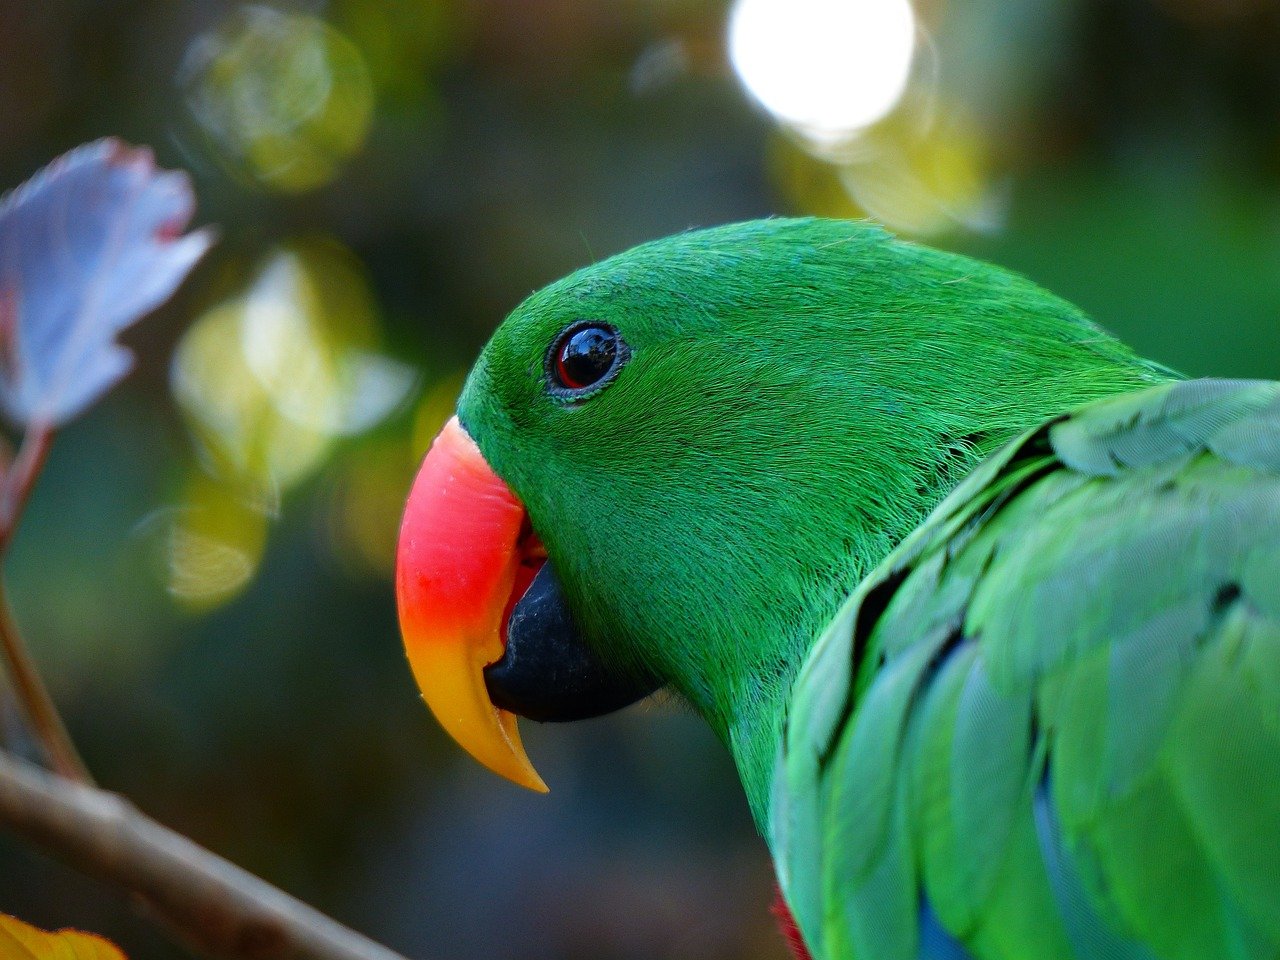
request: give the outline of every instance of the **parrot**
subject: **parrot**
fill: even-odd
[[[532,294],[495,329],[410,487],[397,543],[395,587],[402,638],[416,684],[444,730],[484,766],[531,790],[547,790],[520,743],[517,718],[562,723],[616,711],[663,688],[706,721],[730,753],[804,947],[815,960],[1277,960],[1280,956],[1280,383],[1190,378],[1137,354],[1069,303],[1007,269],[898,238],[870,221],[774,218],[677,233],[587,266]]]

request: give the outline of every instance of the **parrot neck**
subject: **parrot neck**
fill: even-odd
[[[1135,359],[1115,372],[1077,378],[1060,390],[1042,389],[1037,403],[1027,402],[1027,409],[1000,422],[994,415],[984,420],[986,433],[969,433],[970,443],[955,439],[937,445],[931,466],[905,468],[899,473],[880,472],[875,479],[891,508],[867,512],[847,537],[836,544],[839,554],[821,553],[822,536],[808,541],[801,559],[793,556],[786,565],[779,562],[753,589],[765,599],[757,608],[741,608],[731,627],[720,626],[720,643],[699,644],[691,653],[675,685],[709,723],[730,751],[738,770],[757,827],[767,838],[773,775],[795,681],[810,652],[850,594],[978,463],[1024,430],[1078,404],[1176,377],[1172,372]],[[794,589],[801,602],[789,601],[784,589]],[[855,676],[860,665],[852,662],[847,668]],[[928,449],[922,441],[915,449]]]
[[[751,677],[740,678],[744,688],[736,702],[750,702],[753,709],[738,711],[711,724],[727,747],[737,768],[757,830],[765,837],[769,838],[768,821],[772,779],[792,687],[811,644],[804,638],[794,637],[780,653],[776,665],[777,684],[771,684],[763,691]]]
[[[833,593],[830,603],[819,607],[812,620],[774,638],[766,653],[745,660],[715,684],[714,692],[701,697],[684,692],[729,750],[739,774],[756,827],[766,839],[770,834],[768,828],[772,782],[794,683],[812,647],[853,587]],[[888,548],[878,553],[863,553],[864,562],[858,566],[853,586],[888,554]],[[907,535],[929,512],[923,511],[899,530],[893,530],[893,546]],[[935,499],[940,501],[950,488],[937,489]],[[859,665],[851,664],[849,669],[856,674]]]

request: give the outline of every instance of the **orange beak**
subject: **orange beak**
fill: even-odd
[[[478,448],[454,416],[443,428],[424,460],[409,495],[401,525],[397,551],[396,584],[399,619],[406,652],[417,683],[430,709],[447,732],[480,763],[518,784],[543,793],[548,789],[529,761],[521,742],[515,715],[492,705],[482,671],[504,655],[506,618],[546,555],[530,530],[523,504],[491,469]]]

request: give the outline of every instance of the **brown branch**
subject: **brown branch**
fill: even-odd
[[[123,797],[69,781],[0,751],[0,822],[47,852],[70,862],[91,876],[131,891],[184,943],[211,957],[244,960],[406,960],[402,956],[349,929],[258,878],[143,815]]]
[[[92,778],[79,756],[14,619],[0,578],[0,651],[21,707],[52,766],[61,776],[91,784]],[[52,437],[52,428],[37,422],[31,426],[0,485],[0,558],[7,550],[28,499],[47,456]]]

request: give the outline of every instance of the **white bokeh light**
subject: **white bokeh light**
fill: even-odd
[[[915,19],[909,0],[736,0],[729,22],[729,54],[735,69],[752,96],[780,120],[821,141],[837,140],[886,116],[901,97],[909,79],[915,43]]]

